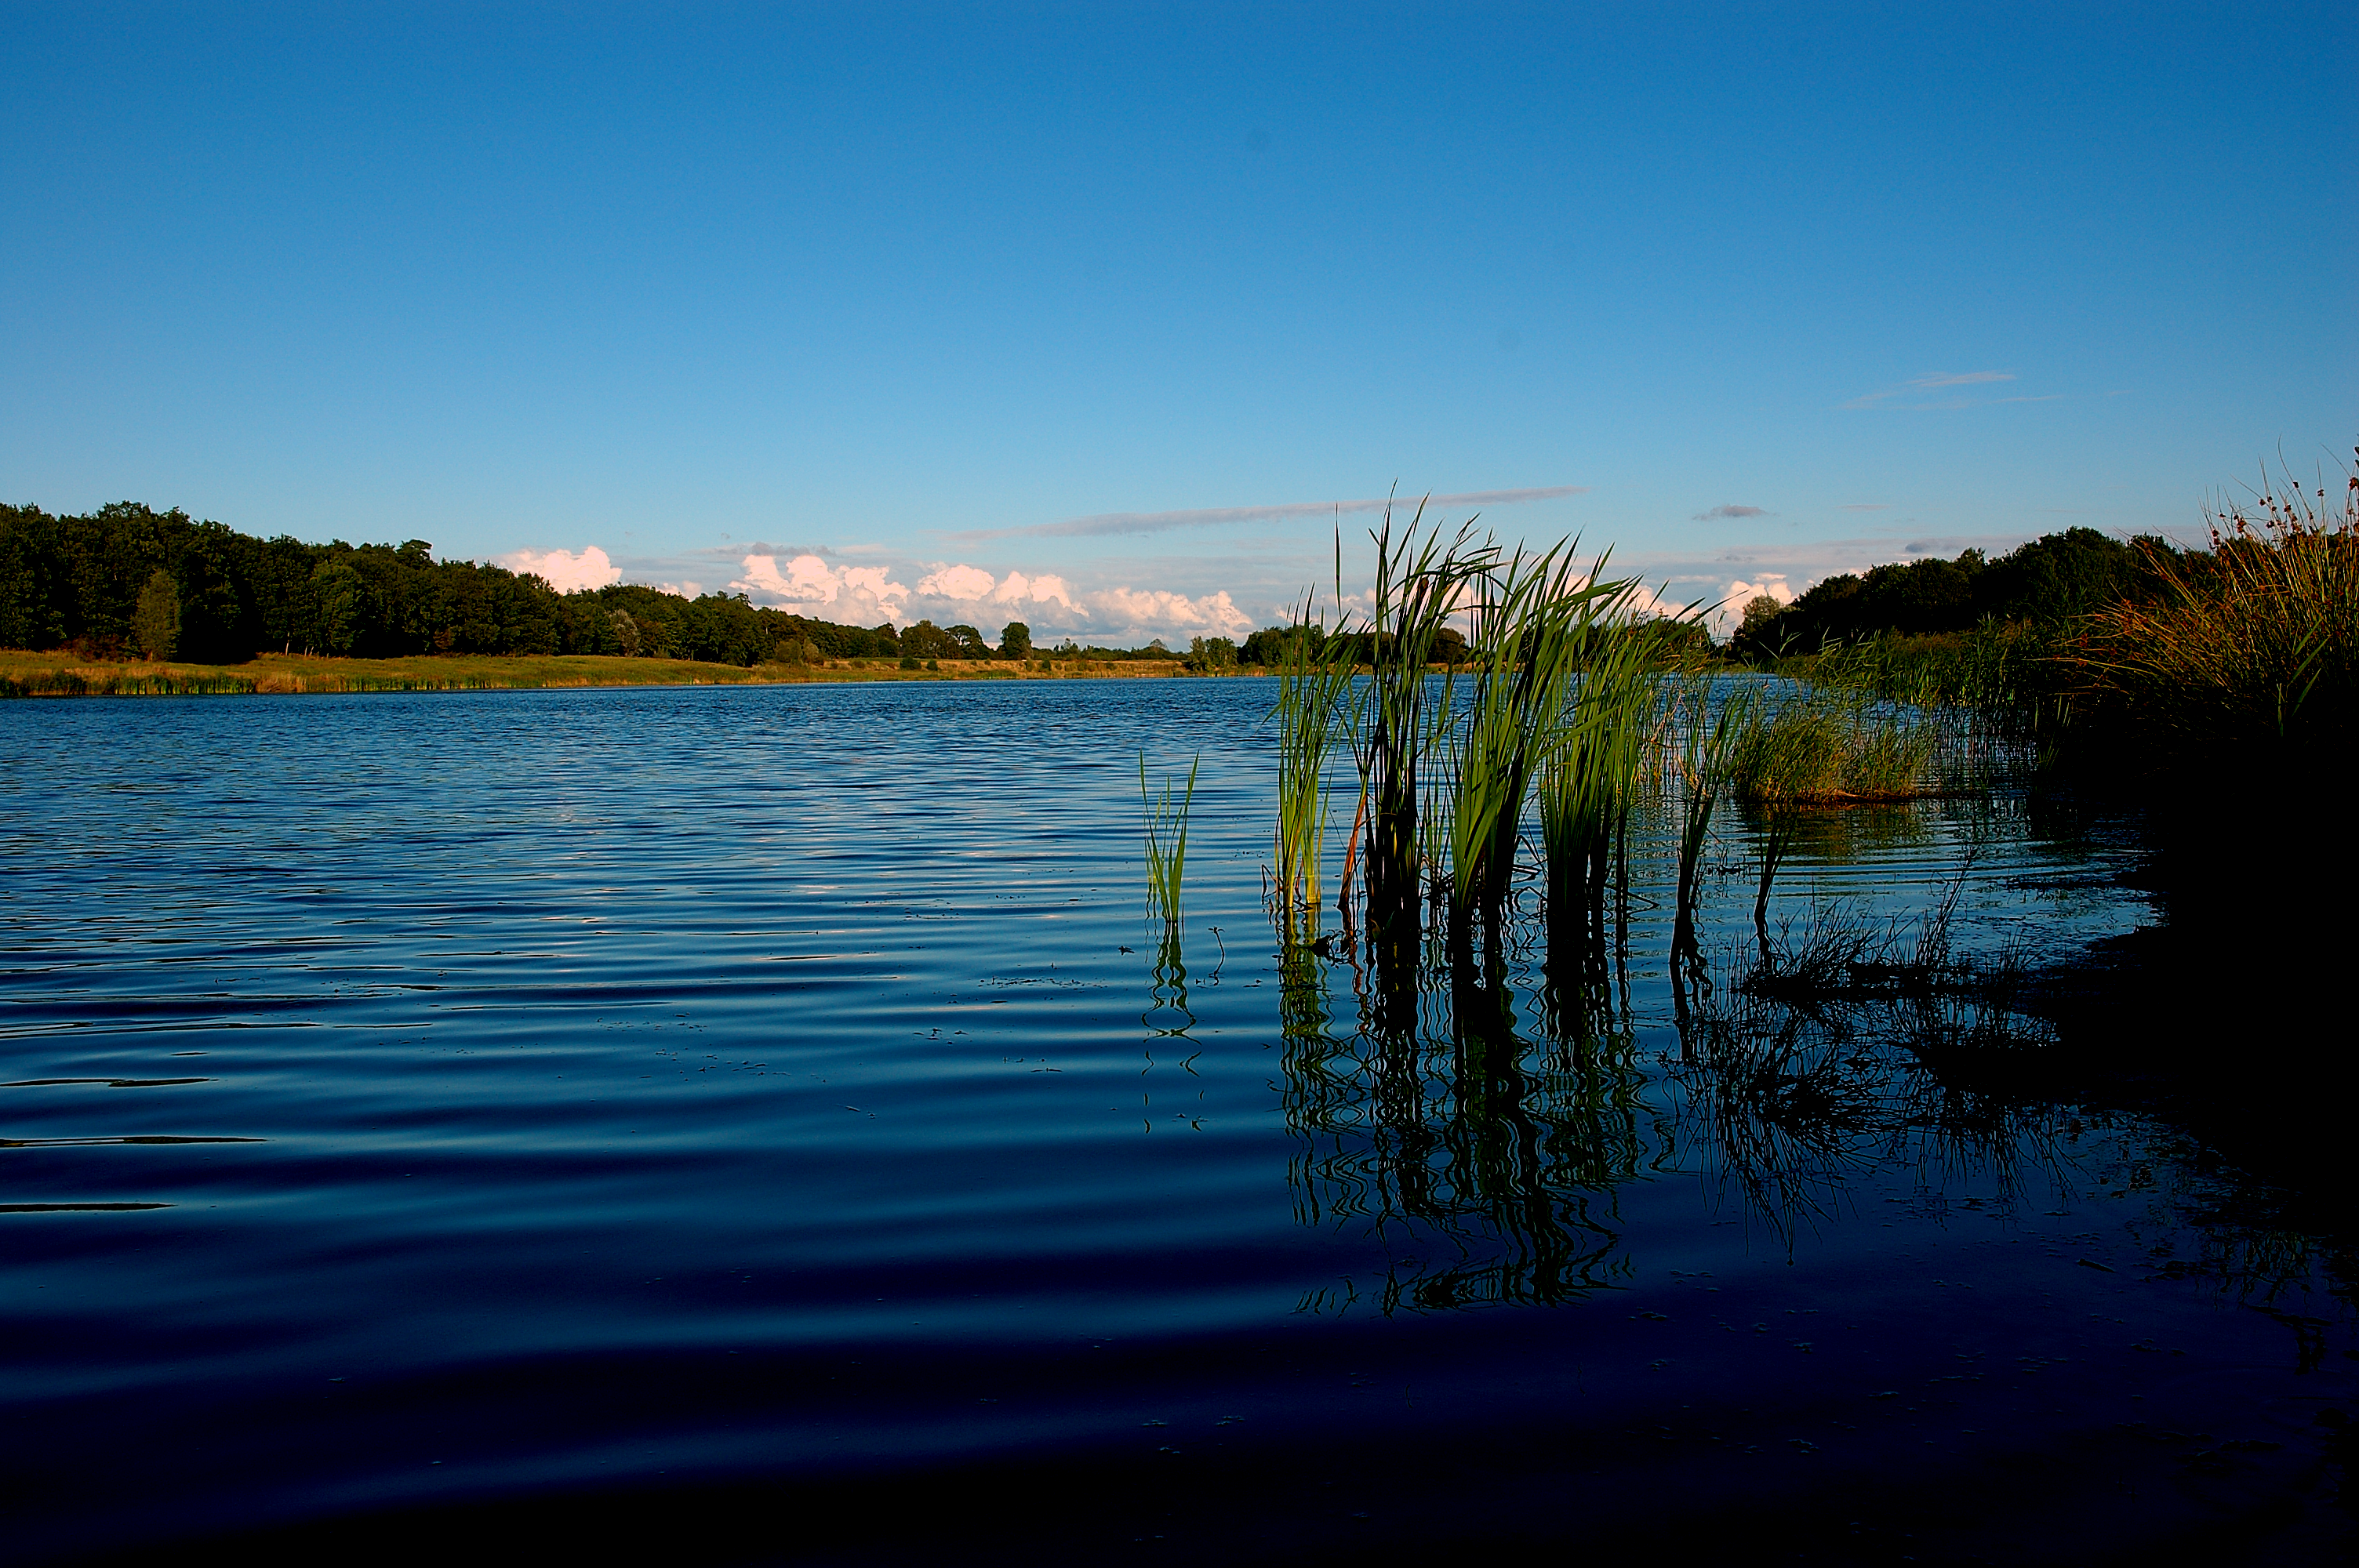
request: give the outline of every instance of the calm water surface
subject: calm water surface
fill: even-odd
[[[1673,1473],[1723,1498],[2072,1454],[2157,1519],[2226,1509],[2200,1471],[2227,1452],[2246,1487],[2320,1464],[2317,1411],[2343,1400],[2346,1334],[2303,1240],[2239,1230],[2201,1155],[2152,1128],[1962,1092],[1926,1074],[1891,1026],[1824,1021],[1755,1050],[1779,1021],[1724,1008],[1743,1059],[1701,1061],[1673,1026],[1660,832],[1642,834],[1622,1013],[1597,1040],[1550,1042],[1533,951],[1511,955],[1512,1046],[1472,1068],[1441,1009],[1423,1046],[1389,1053],[1360,1035],[1353,969],[1335,961],[1287,983],[1261,904],[1271,784],[1263,681],[750,688],[12,704],[0,711],[0,1292],[7,1531],[34,1555],[375,1509],[691,1477],[900,1474],[989,1458],[1184,1460],[1214,1453],[1526,1433],[1628,1501]],[[1909,926],[1959,878],[1959,949],[2052,959],[2146,916],[2114,881],[2135,851],[2004,799],[1845,814],[1817,824],[1781,878],[1772,916]],[[1158,776],[1201,752],[1179,961],[1146,927],[1138,849],[1140,749]],[[1708,947],[1730,962],[1752,942],[1752,841],[1731,816],[1707,876]],[[1391,1484],[1305,1504],[1320,1529],[1383,1529]]]

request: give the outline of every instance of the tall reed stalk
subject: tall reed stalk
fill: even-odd
[[[1278,809],[1275,833],[1276,912],[1285,941],[1317,939],[1322,899],[1322,858],[1332,808],[1325,775],[1354,677],[1348,638],[1326,636],[1324,625],[1313,621],[1307,600],[1285,639],[1277,673],[1277,697],[1271,712],[1278,730]]]
[[[1201,757],[1192,760],[1184,792],[1175,800],[1171,780],[1167,777],[1158,798],[1148,783],[1144,752],[1138,760],[1142,801],[1146,815],[1145,841],[1150,916],[1160,916],[1169,931],[1176,931],[1181,922],[1181,898],[1189,819]]]
[[[1602,914],[1604,886],[1614,848],[1624,841],[1649,741],[1658,726],[1658,676],[1645,640],[1632,636],[1592,636],[1560,743],[1552,751],[1539,784],[1539,814],[1549,915],[1557,931],[1571,934],[1575,914]]]
[[[1450,801],[1451,902],[1454,939],[1462,940],[1478,915],[1495,923],[1510,890],[1526,799],[1559,755],[1603,727],[1608,715],[1574,698],[1583,655],[1617,644],[1635,659],[1637,639],[1603,637],[1603,617],[1626,605],[1634,582],[1601,580],[1597,568],[1582,574],[1569,541],[1536,557],[1519,552],[1478,579],[1473,616],[1477,657],[1466,718],[1452,737],[1454,773]]]
[[[1674,954],[1700,957],[1693,923],[1702,852],[1717,798],[1726,786],[1731,761],[1738,743],[1752,727],[1759,693],[1750,687],[1726,694],[1715,712],[1712,704],[1710,677],[1696,677],[1676,697],[1680,721],[1679,768],[1681,786],[1681,824],[1673,941]]]
[[[1370,676],[1358,693],[1350,732],[1366,803],[1365,925],[1382,968],[1405,982],[1413,979],[1420,923],[1424,846],[1419,832],[1420,768],[1440,738],[1428,695],[1428,672],[1438,637],[1470,585],[1488,572],[1498,556],[1495,546],[1473,544],[1470,522],[1446,541],[1440,528],[1424,529],[1422,502],[1406,529],[1397,535],[1389,507],[1378,534],[1375,592],[1369,623]]]

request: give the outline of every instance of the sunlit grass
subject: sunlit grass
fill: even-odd
[[[2086,617],[2064,657],[2086,677],[2108,732],[2126,732],[2149,761],[2212,767],[2223,762],[2348,751],[2353,698],[2359,693],[2359,473],[2345,474],[2339,509],[2330,502],[2325,480],[2308,490],[2288,473],[2245,503],[2223,502],[2210,509],[2210,550],[2154,553],[2149,561],[2163,590],[2152,602],[2114,604]]]

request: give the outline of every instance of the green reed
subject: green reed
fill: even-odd
[[[1175,800],[1171,780],[1167,777],[1158,797],[1148,784],[1145,754],[1141,752],[1139,761],[1140,785],[1146,818],[1144,845],[1147,870],[1150,915],[1162,917],[1168,930],[1175,930],[1181,923],[1181,898],[1190,812],[1201,755],[1192,761],[1185,789]]]
[[[1465,719],[1451,732],[1452,773],[1447,808],[1452,927],[1462,939],[1478,914],[1495,921],[1506,898],[1516,860],[1525,801],[1555,758],[1595,727],[1602,716],[1576,700],[1577,677],[1584,654],[1614,642],[1603,636],[1603,617],[1626,606],[1636,584],[1601,580],[1598,568],[1581,573],[1570,541],[1535,557],[1520,551],[1474,580],[1475,665]]]
[[[1277,720],[1278,741],[1278,811],[1275,832],[1276,911],[1285,940],[1317,939],[1323,895],[1322,860],[1332,817],[1332,799],[1325,777],[1355,676],[1349,638],[1327,636],[1324,625],[1312,619],[1307,600],[1284,642],[1277,674],[1277,697],[1269,715]]]
[[[1753,805],[1832,804],[1846,801],[1894,801],[1916,798],[1928,792],[1930,773],[1943,739],[1940,726],[1896,703],[1813,694],[1774,706],[1761,705],[1751,710],[1741,731],[1731,738],[1725,781],[1735,798]]]
[[[1406,529],[1397,536],[1389,507],[1378,534],[1375,604],[1367,624],[1370,678],[1357,688],[1348,730],[1360,776],[1366,825],[1364,875],[1367,932],[1388,954],[1387,968],[1413,969],[1423,891],[1426,841],[1419,832],[1420,771],[1444,736],[1449,685],[1439,708],[1428,701],[1428,675],[1439,636],[1471,586],[1492,571],[1499,555],[1495,546],[1473,544],[1470,523],[1447,540],[1439,527],[1424,528],[1422,502]]]
[[[1647,642],[1638,636],[1592,636],[1560,740],[1539,774],[1538,806],[1548,911],[1561,933],[1569,934],[1575,912],[1601,911],[1609,862],[1615,847],[1625,844],[1628,817],[1636,803],[1650,741],[1660,726],[1659,677]]]
[[[1680,829],[1673,944],[1675,954],[1695,955],[1697,946],[1693,922],[1702,851],[1717,800],[1728,786],[1733,762],[1744,739],[1754,730],[1759,698],[1758,689],[1748,687],[1726,694],[1715,711],[1710,700],[1710,677],[1690,678],[1672,698],[1680,722],[1678,765],[1680,785]]]

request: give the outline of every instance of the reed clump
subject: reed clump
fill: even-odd
[[[1654,706],[1648,645],[1639,638],[1608,634],[1626,611],[1636,583],[1603,579],[1603,559],[1584,573],[1569,541],[1536,557],[1518,552],[1479,579],[1473,619],[1474,656],[1465,720],[1450,730],[1452,787],[1448,801],[1449,897],[1454,934],[1463,939],[1476,918],[1496,914],[1509,894],[1526,801],[1541,785],[1543,846],[1552,889],[1567,888],[1597,860],[1627,810],[1644,714]]]
[[[1310,893],[1325,816],[1316,768],[1332,734],[1348,745],[1360,782],[1338,900],[1349,932],[1356,867],[1367,942],[1380,974],[1408,983],[1417,970],[1427,903],[1445,908],[1452,963],[1464,969],[1479,929],[1495,947],[1518,876],[1526,812],[1537,790],[1554,802],[1555,830],[1543,836],[1551,889],[1593,891],[1602,879],[1588,871],[1629,810],[1664,642],[1638,624],[1636,579],[1606,579],[1603,557],[1584,568],[1570,538],[1545,551],[1506,550],[1473,534],[1473,519],[1453,533],[1425,524],[1423,507],[1397,532],[1389,511],[1375,533],[1376,568],[1371,611],[1319,641],[1306,617],[1298,617],[1299,648],[1287,655],[1276,712],[1281,733],[1277,904],[1290,910]],[[1463,664],[1435,671],[1445,649]],[[1453,619],[1465,622],[1472,639],[1454,635]]]
[[[2061,717],[2063,693],[2052,658],[2060,644],[2056,623],[1989,622],[1964,632],[1918,635],[1885,633],[1778,662],[1777,672],[1818,686],[1863,693],[1885,701],[1921,708],[1955,708],[1983,715],[2036,721]]]
[[[1709,677],[1691,677],[1672,699],[1677,717],[1680,826],[1673,945],[1674,956],[1698,956],[1693,925],[1702,853],[1715,806],[1731,782],[1735,757],[1748,738],[1757,732],[1758,690],[1747,685],[1715,696]]]
[[[2338,763],[2351,752],[2354,697],[2359,695],[2359,472],[2346,472],[2338,502],[2322,477],[2310,488],[2285,474],[2246,502],[2217,502],[2206,507],[2212,544],[2208,551],[2152,550],[2150,567],[2162,590],[2152,601],[2114,604],[2087,616],[2062,657],[2083,676],[2103,733],[2125,739],[2142,762],[2165,766],[2255,765],[2267,760]]]
[[[1278,810],[1274,838],[1277,915],[1288,940],[1317,941],[1324,893],[1323,858],[1333,807],[1327,777],[1356,676],[1349,648],[1341,639],[1330,638],[1307,599],[1283,644],[1277,670],[1277,695],[1270,713],[1278,731]]]
[[[1176,932],[1182,920],[1182,892],[1189,821],[1201,757],[1193,759],[1184,789],[1175,795],[1172,780],[1167,776],[1158,796],[1149,785],[1144,752],[1138,759],[1142,802],[1146,816],[1144,843],[1147,874],[1150,916],[1162,919],[1168,930]]]
[[[1561,971],[1568,950],[1602,956],[1605,887],[1610,871],[1625,896],[1629,883],[1628,827],[1640,797],[1647,762],[1669,715],[1660,697],[1661,678],[1644,640],[1633,637],[1593,638],[1572,696],[1573,718],[1563,742],[1551,750],[1542,764],[1538,795],[1546,903],[1553,928],[1549,948]]]
[[[1420,775],[1449,730],[1451,682],[1430,693],[1428,677],[1440,634],[1473,584],[1488,577],[1499,558],[1496,546],[1473,541],[1471,520],[1447,540],[1440,528],[1425,530],[1422,503],[1397,540],[1389,508],[1375,539],[1377,555],[1374,604],[1365,627],[1370,657],[1368,679],[1356,687],[1347,730],[1361,783],[1361,801],[1353,829],[1355,839],[1364,820],[1365,926],[1391,973],[1413,976],[1421,922],[1428,842],[1420,828]]]
[[[1943,738],[1939,727],[1898,705],[1811,696],[1772,708],[1756,708],[1730,743],[1726,780],[1734,797],[1748,805],[1784,806],[1908,800],[1934,792],[1932,771]]]

